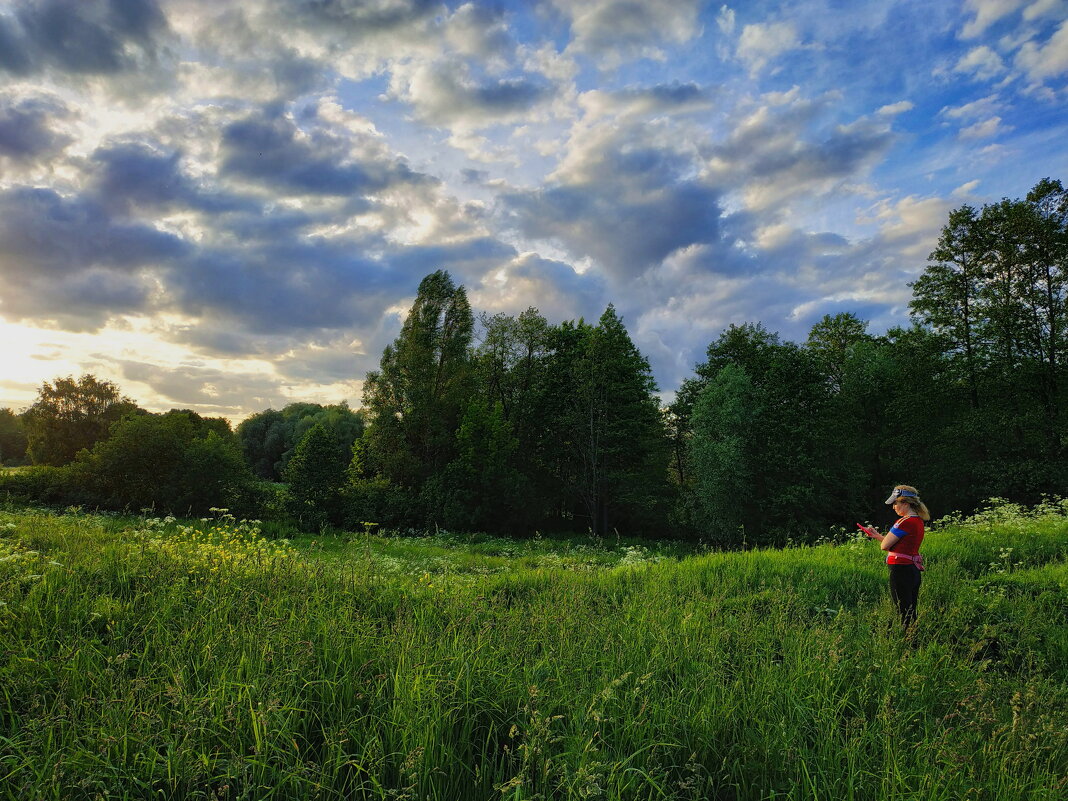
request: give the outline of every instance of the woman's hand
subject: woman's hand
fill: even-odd
[[[875,526],[868,526],[857,524],[858,527],[868,538],[880,540],[884,537],[879,532]]]

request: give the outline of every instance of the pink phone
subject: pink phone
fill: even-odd
[[[857,527],[870,537],[879,537],[878,533],[872,528],[858,523]]]

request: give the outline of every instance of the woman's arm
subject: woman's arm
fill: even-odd
[[[888,551],[901,540],[900,539],[902,538],[892,533],[887,533],[881,540],[880,546],[883,551]]]

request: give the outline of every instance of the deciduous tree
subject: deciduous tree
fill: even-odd
[[[111,382],[99,380],[91,374],[86,374],[76,381],[72,377],[58,378],[52,383],[44,383],[35,402],[24,416],[30,457],[35,464],[60,465],[71,462],[79,451],[90,448],[96,443],[106,438],[112,425],[126,415],[140,410],[133,401],[121,395],[117,386]]]

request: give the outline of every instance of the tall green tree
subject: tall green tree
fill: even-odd
[[[761,469],[756,450],[756,430],[762,411],[757,391],[742,366],[730,364],[721,369],[698,393],[692,416],[692,441],[690,458],[696,502],[696,522],[702,533],[714,542],[723,545],[735,544],[745,540],[745,528],[754,522],[755,473]]]
[[[826,375],[834,393],[839,393],[842,389],[846,365],[858,344],[872,341],[867,329],[869,324],[851,313],[840,313],[835,315],[826,315],[813,326],[805,343],[808,350],[815,355],[821,371]]]
[[[473,374],[470,350],[473,333],[473,318],[464,287],[456,286],[447,272],[439,271],[424,278],[419,287],[416,299],[397,339],[384,350],[379,370],[368,373],[364,386],[364,403],[371,418],[367,439],[370,460],[378,473],[399,486],[418,491],[431,476],[439,474],[456,455],[456,433],[465,404],[473,389]]]
[[[522,477],[516,465],[518,443],[505,416],[500,401],[491,405],[476,395],[467,405],[457,436],[457,456],[444,472],[444,522],[448,527],[472,531],[511,531],[520,524],[523,512],[520,506],[523,496],[521,489]]]
[[[121,394],[117,386],[112,382],[99,380],[91,374],[86,374],[76,381],[70,376],[42,384],[37,399],[24,416],[30,458],[35,464],[62,465],[71,462],[80,451],[91,447],[108,436],[111,426],[126,415],[139,411],[135,403]]]
[[[340,519],[340,494],[344,484],[348,458],[335,437],[321,424],[315,424],[301,439],[287,465],[284,477],[288,485],[291,512],[304,526],[319,527],[329,522],[337,523]]]
[[[985,229],[975,208],[966,205],[951,212],[948,223],[943,227],[936,248],[928,257],[929,263],[921,277],[911,285],[913,292],[910,308],[914,316],[950,343],[962,362],[968,397],[974,411],[980,408],[980,375],[985,363],[987,346],[982,295],[987,273],[986,263],[991,246],[991,237]]]
[[[614,307],[610,304],[595,326],[579,330],[584,340],[571,362],[571,391],[562,421],[566,426],[576,492],[591,528],[600,535],[616,530],[652,530],[665,519],[668,496],[667,474],[669,450],[655,382],[648,362],[635,346]]]
[[[967,206],[952,212],[930,264],[914,286],[913,313],[916,320],[950,342],[946,355],[965,385],[971,409],[953,428],[970,444],[955,448],[961,462],[971,465],[970,485],[993,494],[1010,495],[1021,500],[1036,500],[1042,492],[1060,492],[1068,478],[1064,400],[1060,388],[1065,381],[1066,277],[1068,273],[1068,205],[1060,183],[1046,178],[1024,200],[1005,200],[984,206],[980,213]]]
[[[741,370],[752,389],[746,391],[750,404],[747,421],[736,435],[736,445],[756,467],[748,474],[751,482],[747,495],[752,498],[744,528],[749,543],[772,543],[807,534],[822,521],[813,511],[818,498],[840,497],[844,491],[845,475],[832,445],[831,384],[816,354],[793,343],[784,343],[760,324],[730,325],[708,349],[708,359],[696,367],[696,376],[684,383],[674,404],[680,427],[687,432],[687,458],[690,463],[690,480],[681,487],[684,513],[704,508],[697,479],[707,488],[706,472],[698,476],[693,455],[723,451],[722,445],[704,443],[692,425],[696,402],[710,384],[719,385],[723,369]],[[705,520],[691,520],[697,535],[705,535]],[[704,414],[715,419],[710,399],[706,395]],[[721,393],[710,396],[726,404],[734,395]],[[729,386],[739,384],[735,376]],[[731,417],[729,409],[721,414]]]

